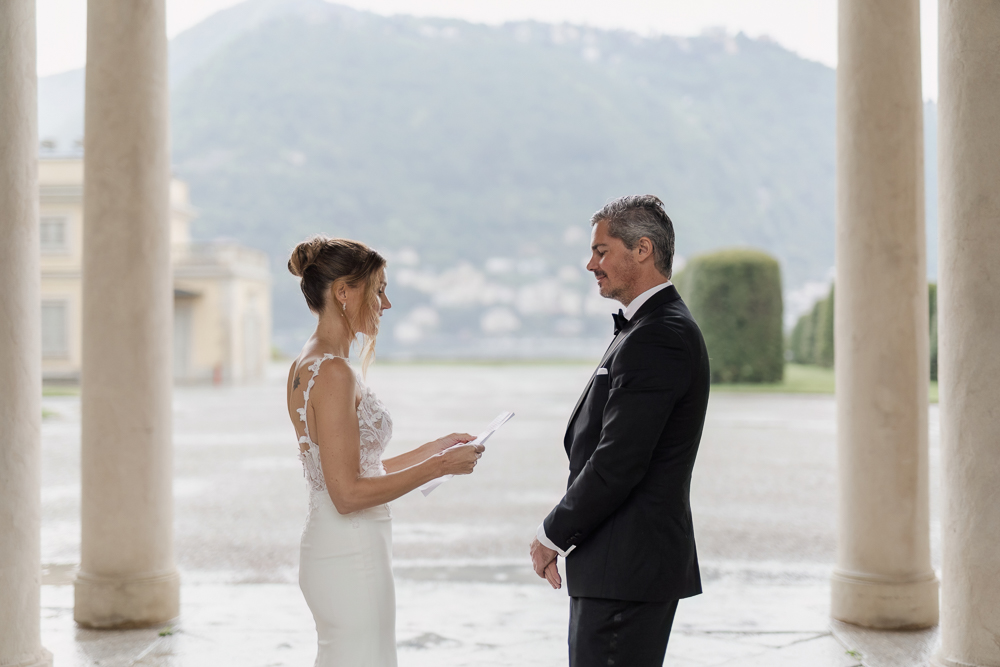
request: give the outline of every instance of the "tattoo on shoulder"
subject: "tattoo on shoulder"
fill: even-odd
[[[294,381],[293,386],[293,390],[298,388],[300,385],[300,379],[298,375],[296,375]]]

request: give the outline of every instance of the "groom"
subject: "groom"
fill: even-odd
[[[621,197],[605,206],[592,217],[592,256],[586,268],[595,274],[602,297],[619,300],[626,309],[615,315],[615,337],[571,415],[564,441],[570,469],[567,493],[541,524],[530,550],[535,571],[557,589],[562,584],[556,566],[556,555],[564,556],[571,602],[569,637],[570,667],[661,667],[678,601],[702,592],[689,501],[691,475],[703,429],[709,393],[709,362],[702,334],[670,280],[674,247],[674,228],[659,199],[651,195]]]

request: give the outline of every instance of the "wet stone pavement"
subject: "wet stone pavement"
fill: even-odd
[[[176,553],[183,580],[181,618],[169,627],[113,632],[77,629],[72,621],[72,581],[79,558],[79,398],[46,397],[43,431],[43,640],[59,667],[155,665],[175,667],[312,665],[316,633],[297,585],[298,542],[308,500],[294,435],[283,404],[286,367],[273,366],[266,382],[240,387],[178,387],[175,392],[175,478]],[[375,364],[368,380],[393,414],[395,433],[388,456],[454,430],[476,433],[504,409],[518,415],[493,437],[475,475],[456,478],[425,497],[415,492],[393,503],[399,663],[404,667],[468,665],[542,667],[565,665],[568,598],[533,575],[526,553],[538,523],[561,496],[567,472],[561,441],[566,419],[593,368],[589,364],[521,365]],[[705,594],[680,603],[665,665],[908,667],[924,664],[936,640],[935,633],[868,633],[829,621],[827,580],[835,557],[835,443],[833,398],[828,396],[714,393],[691,492]],[[931,433],[936,433],[936,406],[931,409]]]

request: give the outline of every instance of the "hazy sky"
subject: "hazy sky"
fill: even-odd
[[[399,13],[460,18],[476,22],[499,23],[512,20],[533,19],[546,22],[568,22],[606,28],[623,28],[645,34],[656,33],[679,35],[697,34],[709,27],[723,27],[732,32],[742,31],[751,36],[767,35],[802,56],[836,66],[836,0],[343,0],[338,3],[383,14]],[[86,0],[38,0],[38,71],[42,76],[80,67],[85,63]],[[168,34],[172,37],[221,9],[237,4],[242,0],[167,0]],[[924,97],[937,98],[937,0],[922,0]]]

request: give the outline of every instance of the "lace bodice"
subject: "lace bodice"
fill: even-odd
[[[382,461],[382,455],[392,435],[392,420],[384,405],[355,372],[355,377],[361,399],[356,409],[360,430],[360,476],[365,477],[373,477],[386,474]],[[306,450],[300,450],[299,457],[303,465],[304,475],[308,481],[312,492],[327,492],[321,465],[319,446],[311,439],[307,417],[310,393],[323,362],[337,357],[331,354],[326,354],[308,367],[311,375],[304,393],[304,406],[297,410],[304,427],[305,435],[299,438],[299,443],[309,445]]]

